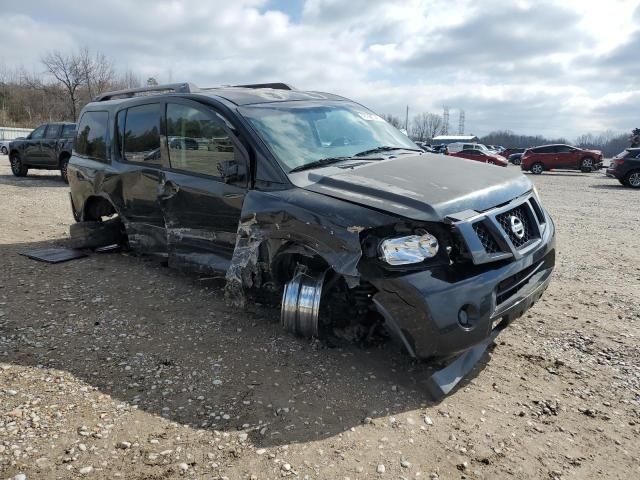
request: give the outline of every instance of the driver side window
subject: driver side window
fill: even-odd
[[[42,125],[32,132],[29,138],[31,140],[43,139],[44,135],[46,129],[46,125]]]

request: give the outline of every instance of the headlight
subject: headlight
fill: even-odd
[[[381,259],[390,265],[402,265],[419,263],[427,259],[435,257],[438,251],[439,246],[436,237],[426,232],[420,235],[414,235],[384,240],[380,245],[380,249]]]

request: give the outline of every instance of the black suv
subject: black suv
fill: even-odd
[[[626,186],[634,188],[640,188],[640,148],[628,148],[613,158],[609,166],[606,171],[606,175],[618,179],[620,183]]]
[[[63,180],[67,183],[67,165],[70,158],[73,146],[73,140],[76,134],[76,124],[60,122],[58,123],[49,123],[41,125],[30,133],[26,138],[12,141],[9,146],[9,157],[12,171],[15,176],[22,177],[26,176],[30,168],[52,170],[60,170]]]
[[[529,180],[519,172],[452,157],[423,153],[408,137],[363,106],[336,95],[295,90],[282,83],[199,89],[187,83],[103,94],[83,109],[69,172],[72,208],[78,223],[72,226],[72,240],[83,234],[94,247],[124,232],[121,241],[137,252],[159,254],[172,266],[202,272],[226,272],[228,294],[241,301],[247,293],[281,305],[281,320],[286,330],[308,337],[330,336],[345,330],[392,336],[413,357],[448,360],[448,365],[432,377],[435,393],[447,393],[477,360],[498,331],[537,302],[548,284],[555,261],[555,228]],[[171,138],[193,138],[198,149],[183,148]]]

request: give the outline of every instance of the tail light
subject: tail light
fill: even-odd
[[[612,163],[616,165],[623,165],[625,161],[624,159],[614,159]]]

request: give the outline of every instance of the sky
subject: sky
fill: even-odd
[[[106,54],[120,71],[131,69],[145,78],[153,76],[161,82],[189,81],[200,86],[281,81],[300,89],[325,91],[346,96],[381,114],[388,113],[403,117],[408,104],[410,117],[421,112],[441,113],[445,105],[450,108],[451,128],[457,131],[459,110],[465,110],[465,133],[482,135],[498,129],[572,139],[581,133],[606,131],[625,132],[640,125],[640,0],[393,0],[199,0],[167,1],[163,0],[39,1],[0,0],[3,27],[0,31],[0,65],[25,67],[29,71],[41,71],[40,57],[49,50],[74,51],[84,46]]]

